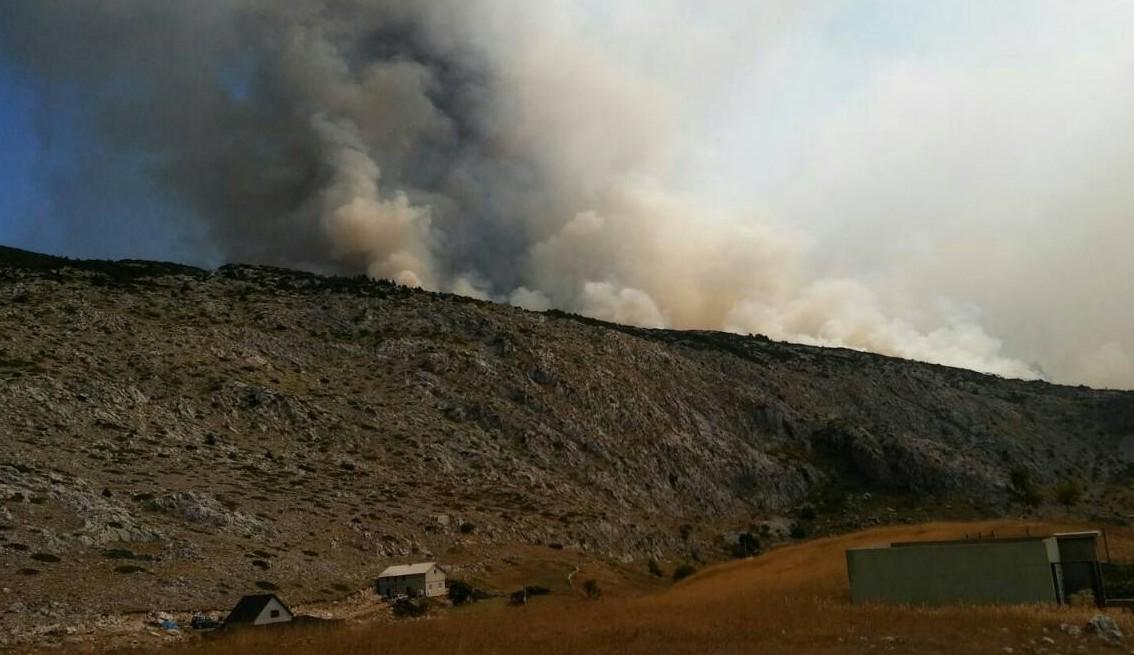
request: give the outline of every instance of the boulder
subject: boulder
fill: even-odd
[[[1093,632],[1106,642],[1114,644],[1122,643],[1124,636],[1114,619],[1104,614],[1097,614],[1090,619],[1087,625],[1088,630]]]

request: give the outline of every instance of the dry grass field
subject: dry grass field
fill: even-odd
[[[895,540],[948,538],[993,531],[999,536],[1022,534],[1026,528],[1035,531],[1082,527],[992,521],[979,523],[887,527],[780,548],[757,558],[715,566],[658,593],[586,600],[581,596],[548,596],[519,609],[495,604],[472,611],[450,611],[422,620],[321,629],[265,630],[185,644],[169,650],[170,655],[279,655],[284,652],[323,655],[456,653],[460,654],[531,653],[540,655],[697,653],[824,654],[851,653],[1029,653],[1134,652],[1109,646],[1092,635],[1069,637],[1058,628],[1061,623],[1084,624],[1095,611],[1091,608],[1022,607],[924,609],[849,604],[843,552],[848,547]],[[1117,558],[1134,558],[1134,531],[1118,529],[1109,531],[1111,553]],[[1127,634],[1134,628],[1133,620],[1111,611]]]

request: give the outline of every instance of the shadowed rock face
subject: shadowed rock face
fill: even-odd
[[[116,543],[153,545],[152,567],[199,565],[238,584],[259,579],[245,561],[251,549],[272,551],[272,573],[285,581],[355,574],[382,558],[440,553],[456,543],[561,543],[619,557],[644,557],[684,549],[677,525],[718,526],[776,519],[834,489],[915,494],[926,501],[968,496],[999,512],[1010,503],[1009,472],[1024,467],[1041,486],[1079,479],[1098,514],[1108,512],[1108,490],[1126,476],[1134,421],[1134,394],[1011,380],[851,351],[807,347],[730,334],[634,329],[552,312],[537,313],[355,278],[329,278],[264,267],[228,266],[213,272],[149,262],[77,262],[0,249],[0,497],[15,529],[2,533],[6,540],[65,555],[61,567]],[[211,579],[190,580],[179,594],[202,604],[217,594]],[[142,595],[147,583],[134,576],[129,584]],[[19,559],[23,551],[4,549],[0,557]]]

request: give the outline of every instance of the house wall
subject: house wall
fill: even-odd
[[[417,575],[393,576],[379,579],[379,594],[385,596],[392,596],[402,594],[413,596],[424,595],[426,587],[426,574],[415,574]]]
[[[846,555],[852,602],[876,602],[921,605],[934,605],[963,603],[984,604],[1058,603],[1047,545],[1041,540],[1032,541],[918,545],[905,545],[901,547],[848,550]]]
[[[445,583],[446,577],[443,571],[436,566],[428,572],[421,574],[402,576],[392,576],[379,578],[377,585],[378,594],[387,597],[403,594],[411,596],[423,596],[432,597],[444,595],[446,591]]]
[[[253,623],[253,625],[265,625],[279,623],[290,622],[293,618],[290,612],[277,599],[272,599],[264,608]],[[271,614],[276,611],[278,615],[274,617]]]
[[[425,595],[429,597],[440,596],[446,594],[446,575],[438,567],[434,567],[425,575],[426,590]]]

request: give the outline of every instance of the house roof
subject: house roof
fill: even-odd
[[[260,595],[248,595],[241,598],[225,620],[225,624],[244,623],[252,623],[258,618],[264,609],[274,598],[290,615],[292,611],[274,594],[262,594]]]
[[[418,575],[426,573],[436,566],[436,562],[426,562],[404,565],[396,565],[388,567],[378,576],[380,578],[409,575]]]

